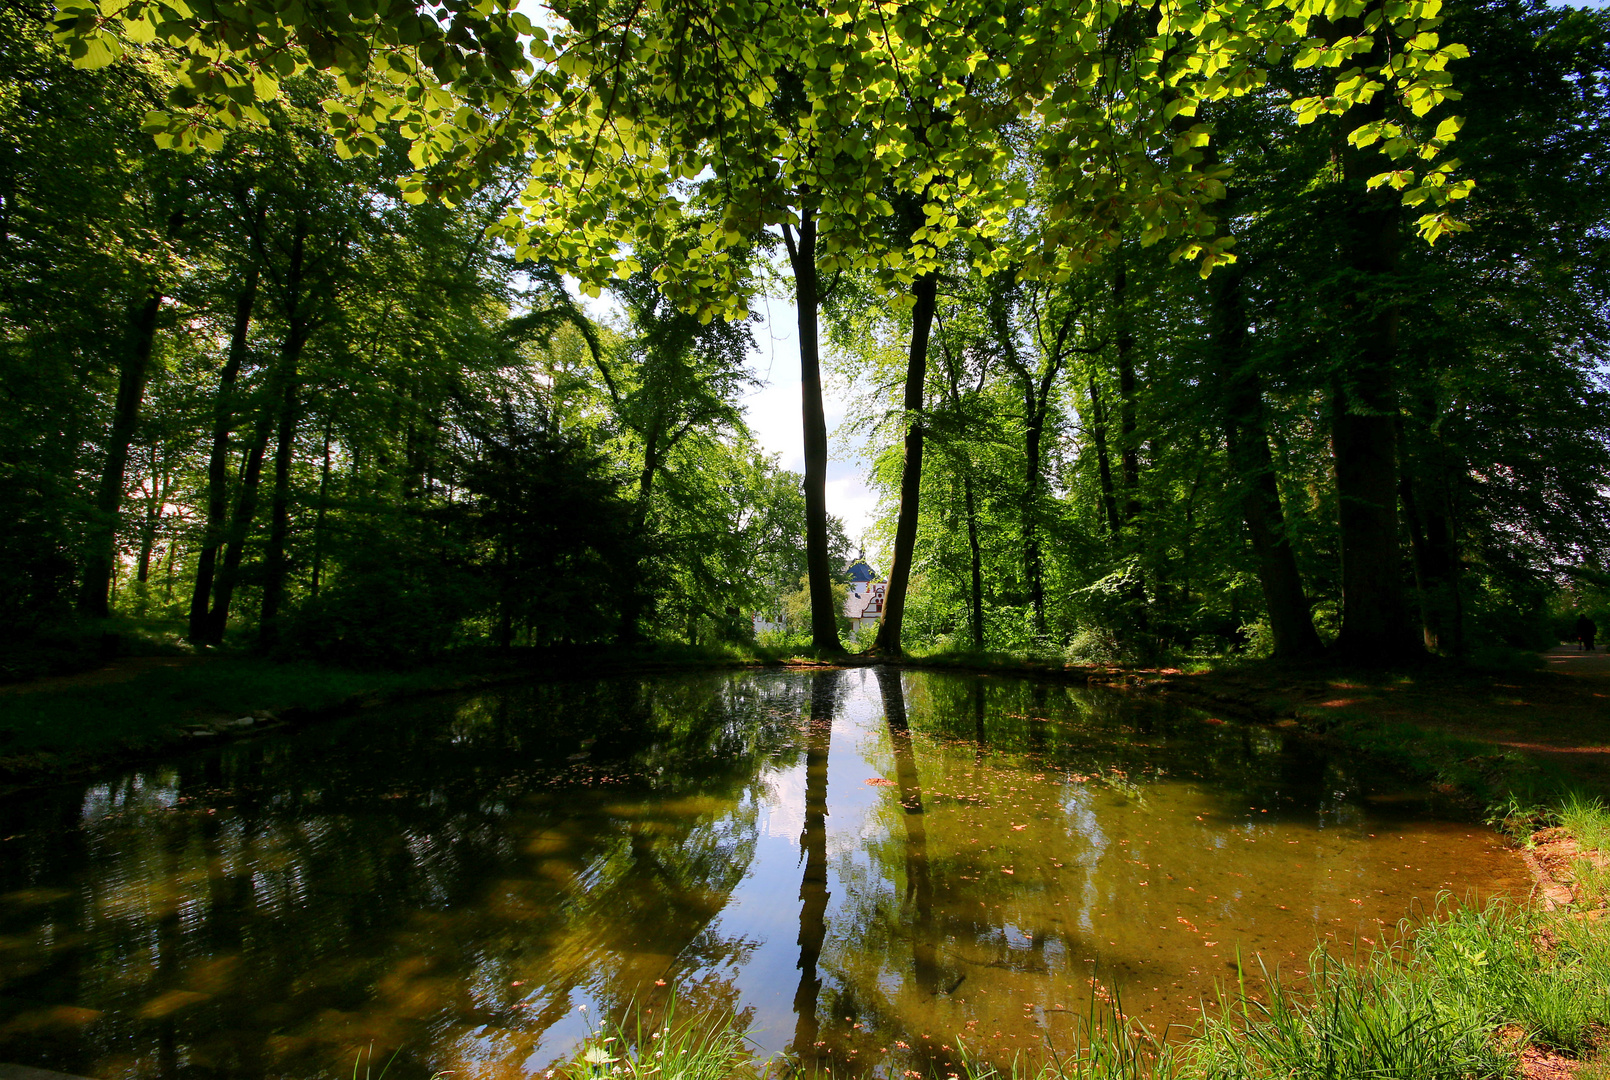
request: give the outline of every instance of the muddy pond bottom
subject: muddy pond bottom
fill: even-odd
[[[451,1072],[460,1080],[540,1075],[600,1022],[635,1009],[736,1016],[759,1049],[846,1074],[949,1073],[959,1040],[991,1057],[1070,1045],[1091,1005],[1113,1002],[1154,1029],[1194,1023],[1197,1002],[1235,981],[1237,958],[1298,974],[1321,939],[1368,946],[1438,897],[1525,896],[1526,872],[1493,832],[1439,818],[1424,793],[1295,736],[1125,695],[997,677],[858,669],[631,678],[535,684],[422,703],[207,751],[87,787],[59,789],[0,804],[0,1059],[102,1078],[330,1078],[388,1062],[391,1080]]]

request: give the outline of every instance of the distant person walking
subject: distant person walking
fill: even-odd
[[[1576,639],[1582,644],[1582,651],[1594,651],[1594,646],[1597,628],[1593,620],[1584,614],[1580,616],[1575,623],[1574,632]]]

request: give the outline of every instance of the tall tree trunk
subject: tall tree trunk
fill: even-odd
[[[1043,485],[1043,437],[1050,390],[1058,368],[1058,357],[1047,360],[1038,385],[1025,376],[1023,387],[1026,420],[1025,431],[1025,495],[1022,510],[1022,525],[1025,572],[1035,633],[1044,636],[1047,631],[1043,557],[1038,526]]]
[[[633,520],[634,528],[640,536],[646,525],[654,478],[660,466],[659,441],[660,428],[656,423],[650,425],[644,439],[644,463],[639,476],[639,488]],[[625,595],[617,638],[622,645],[641,641],[640,625],[646,600],[642,579],[642,563],[633,563],[632,578]]]
[[[871,652],[897,656],[903,653],[901,641],[904,611],[920,511],[921,477],[925,427],[922,418],[929,341],[937,304],[937,278],[931,273],[916,278],[911,287],[916,300],[913,312],[903,404],[906,426],[899,506],[889,580],[883,614]]]
[[[150,457],[150,492],[146,500],[145,512],[141,530],[141,539],[136,578],[142,594],[148,581],[151,558],[162,507],[167,493],[165,478],[158,475],[158,444],[152,443]]]
[[[1134,360],[1135,341],[1128,313],[1127,272],[1120,255],[1115,271],[1112,294],[1115,325],[1115,356],[1119,383],[1120,433],[1119,446],[1124,494],[1123,523],[1126,528],[1133,528],[1140,509],[1139,494],[1139,448],[1136,398],[1137,388]]]
[[[321,586],[323,562],[323,552],[327,518],[328,492],[331,476],[331,455],[333,428],[333,419],[327,416],[323,433],[321,473],[313,541],[313,554],[310,578],[310,596],[317,598]]]
[[[973,646],[976,651],[984,651],[985,631],[983,617],[981,547],[979,539],[978,520],[975,495],[969,464],[964,462],[962,466],[962,479],[967,521],[970,558],[971,582],[970,596]]]
[[[299,212],[294,227],[292,249],[283,286],[283,304],[287,330],[278,371],[279,408],[274,481],[271,504],[269,535],[264,560],[258,643],[259,650],[266,651],[278,644],[279,622],[288,571],[287,556],[290,475],[299,413],[299,358],[308,333],[308,315],[302,294],[307,221]]]
[[[1399,430],[1401,467],[1400,492],[1410,536],[1424,647],[1433,652],[1455,656],[1463,654],[1463,599],[1460,581],[1461,565],[1449,487],[1453,472],[1446,458],[1446,451],[1430,427],[1434,405],[1423,400],[1412,431]]]
[[[810,597],[813,647],[819,652],[843,652],[838,630],[840,614],[833,601],[827,534],[827,514],[825,490],[828,452],[821,383],[818,319],[820,296],[816,256],[816,223],[811,210],[801,206],[798,232],[785,225],[783,233],[795,282],[801,369],[807,571]]]
[[[1088,379],[1088,392],[1091,405],[1091,434],[1097,455],[1098,477],[1104,515],[1110,537],[1116,550],[1120,541],[1120,527],[1107,435],[1107,415],[1100,396],[1099,386],[1092,373]]]
[[[288,574],[287,550],[289,527],[290,475],[299,420],[299,378],[297,361],[301,350],[304,328],[299,320],[294,320],[292,333],[296,336],[295,348],[286,358],[278,426],[268,542],[265,552],[262,597],[259,626],[258,649],[267,652],[278,644],[280,628],[279,623]]]
[[[97,489],[82,571],[78,609],[81,614],[94,618],[105,618],[110,612],[109,597],[114,569],[117,530],[127,468],[128,452],[138,420],[153,350],[162,294],[154,284],[131,313],[127,338],[118,374],[118,386],[103,466]]]
[[[208,464],[208,484],[203,546],[199,554],[189,614],[188,635],[192,642],[201,643],[208,640],[208,612],[218,554],[227,534],[228,495],[228,455],[235,408],[234,393],[238,376],[246,358],[249,332],[259,281],[259,262],[251,256],[240,291],[237,294],[228,355],[221,371],[214,404],[212,436]],[[260,212],[255,220],[261,224]]]
[[[1211,300],[1209,330],[1219,372],[1226,390],[1226,440],[1232,467],[1239,485],[1239,501],[1254,551],[1269,620],[1275,657],[1286,659],[1312,657],[1322,650],[1286,529],[1273,458],[1268,444],[1260,380],[1246,357],[1247,321],[1242,289],[1245,270],[1240,262],[1217,268],[1210,282]]]
[[[1400,239],[1400,198],[1388,185],[1366,192],[1365,181],[1378,168],[1376,155],[1346,144],[1342,151],[1344,181],[1341,251],[1351,284],[1341,296],[1351,354],[1332,385],[1332,444],[1338,503],[1343,611],[1337,651],[1351,659],[1374,663],[1410,657],[1423,652],[1409,624],[1403,588],[1398,514],[1397,383],[1399,304],[1394,294]],[[1349,127],[1384,118],[1387,98],[1378,94],[1369,104],[1355,107],[1347,116]],[[1345,18],[1335,24],[1339,35],[1361,33],[1362,20]]]
[[[263,461],[274,424],[275,410],[271,404],[265,404],[254,426],[250,442],[243,449],[241,482],[214,581],[214,595],[207,617],[205,643],[219,646],[223,641],[246,544],[255,515]]]

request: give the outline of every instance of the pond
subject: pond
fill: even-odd
[[[451,1070],[460,1078],[526,1077],[571,1051],[598,1018],[637,1008],[736,1014],[760,1048],[846,1073],[896,1076],[953,1062],[957,1036],[993,1055],[1069,1043],[1093,999],[1111,1000],[1155,1030],[1192,1021],[1197,1002],[1235,981],[1237,958],[1297,973],[1318,939],[1370,942],[1436,895],[1526,894],[1526,871],[1493,832],[1435,816],[1424,793],[1290,732],[1242,725],[1144,697],[998,677],[860,668],[550,681],[426,701],[209,750],[93,785],[61,788],[0,804],[0,1059],[100,1077],[350,1077],[357,1053],[400,1080]]]

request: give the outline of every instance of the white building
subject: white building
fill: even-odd
[[[875,627],[881,620],[888,583],[874,580],[877,574],[863,559],[859,559],[847,569],[850,580],[843,614],[849,620],[852,633],[867,627]]]

